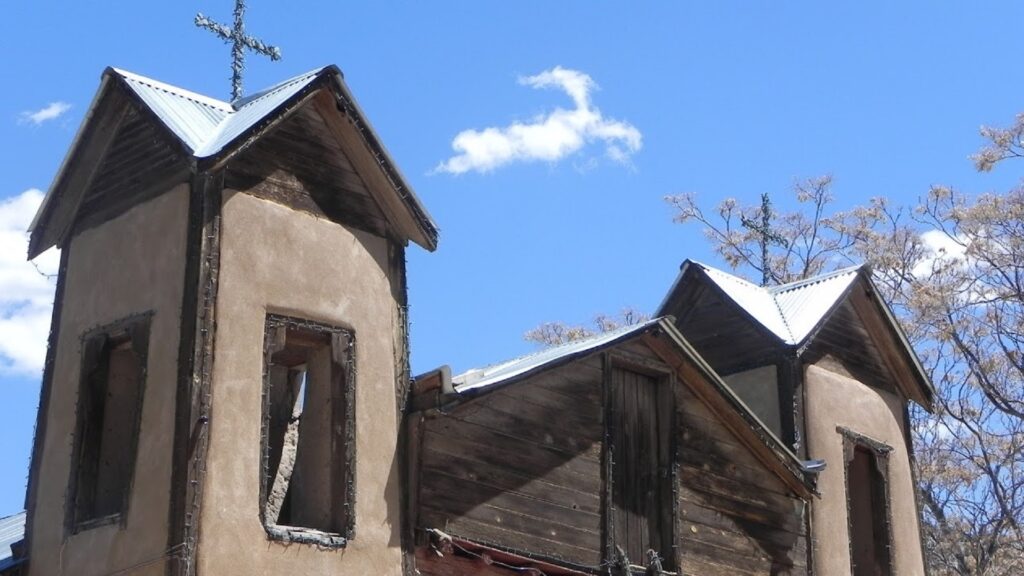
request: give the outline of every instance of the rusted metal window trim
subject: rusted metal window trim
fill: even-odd
[[[135,467],[137,462],[138,444],[148,371],[148,352],[153,310],[129,316],[85,331],[79,338],[79,374],[75,414],[75,430],[72,445],[72,455],[65,508],[65,538],[94,528],[118,523],[120,530],[125,530],[134,486]],[[138,395],[131,424],[126,486],[119,511],[101,517],[78,519],[78,503],[80,478],[84,445],[83,438],[86,424],[83,391],[89,367],[85,352],[90,345],[94,345],[100,339],[106,340],[124,336],[128,337],[139,364]]]
[[[321,548],[333,549],[344,548],[355,536],[356,496],[356,429],[355,406],[356,369],[355,334],[351,328],[290,316],[268,313],[265,319],[262,398],[261,437],[261,458],[259,474],[260,498],[258,510],[260,521],[270,540],[291,543],[311,544]],[[349,345],[344,376],[345,430],[344,464],[346,472],[346,482],[344,499],[342,505],[348,508],[344,529],[338,533],[323,532],[301,527],[267,523],[265,513],[269,489],[268,485],[270,448],[269,437],[270,413],[269,401],[271,356],[273,352],[275,330],[289,327],[346,337]]]
[[[874,456],[876,465],[882,478],[883,499],[885,506],[883,511],[886,530],[886,544],[888,548],[888,564],[889,576],[896,576],[895,559],[895,553],[890,483],[890,466],[889,457],[893,450],[892,446],[843,426],[837,426],[836,431],[842,436],[843,442],[844,486],[847,511],[847,520],[849,555],[851,574],[854,574],[853,526],[852,505],[850,497],[849,478],[849,467],[853,457],[854,450],[859,447],[866,449]]]

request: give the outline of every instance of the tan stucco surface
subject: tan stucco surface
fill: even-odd
[[[782,438],[778,382],[777,376],[778,370],[775,365],[768,365],[724,376],[724,380],[730,387],[758,417],[778,438]]]
[[[209,447],[198,555],[200,575],[326,574],[355,575],[401,574],[395,368],[397,311],[386,272],[388,247],[384,239],[231,190],[224,193],[220,281],[217,305]],[[343,550],[328,550],[305,544],[286,544],[269,540],[259,518],[260,445],[264,324],[267,311],[352,327],[356,341],[356,411],[357,425],[355,537]]]
[[[62,314],[43,451],[41,457],[30,554],[32,575],[103,575],[144,563],[131,574],[164,574],[164,565],[160,560],[166,547],[180,311],[184,274],[188,189],[184,184],[72,239]],[[153,311],[137,458],[125,529],[118,524],[99,526],[65,538],[65,498],[69,482],[80,368],[80,337],[90,329],[148,311]]]
[[[818,480],[821,497],[812,504],[815,573],[824,576],[847,576],[851,573],[843,443],[843,437],[836,427],[841,426],[892,447],[889,459],[889,498],[891,509],[894,566],[899,576],[916,576],[924,573],[918,521],[908,454],[902,428],[903,422],[901,400],[894,395],[868,386],[858,381],[814,365],[805,368],[807,438],[810,458],[823,459],[829,464]]]

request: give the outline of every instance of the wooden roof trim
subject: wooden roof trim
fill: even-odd
[[[109,74],[105,73],[96,97],[91,105],[67,154],[30,227],[30,237],[27,257],[31,260],[52,246],[60,244],[72,229],[75,218],[86,191],[97,174],[119,128],[128,111],[128,99],[123,86],[109,81]]]
[[[671,323],[663,322],[660,335],[645,334],[642,339],[660,358],[676,371],[678,378],[688,386],[758,460],[774,473],[801,498],[808,500],[817,494],[814,484],[803,471],[800,461],[750,410],[699,355]]]
[[[887,305],[882,301],[874,284],[868,276],[864,276],[863,282],[854,283],[863,289],[853,291],[847,297],[857,316],[864,325],[880,354],[886,367],[893,373],[895,381],[901,392],[908,398],[913,400],[930,412],[934,411],[934,400],[935,390],[903,330]]]
[[[787,347],[787,343],[760,322],[747,310],[736,302],[724,289],[711,279],[707,271],[701,266],[687,260],[676,282],[670,290],[670,294],[658,310],[657,315],[665,315],[670,313],[669,306],[677,303],[676,295],[680,294],[686,283],[686,277],[691,274],[705,291],[710,290],[748,322],[752,329],[758,332],[764,337],[774,342],[780,347]]]
[[[345,85],[339,69],[332,65],[319,70],[317,77],[235,138],[216,155],[198,160],[185,143],[154,115],[153,111],[128,87],[127,80],[111,68],[104,70],[99,89],[31,226],[28,259],[34,258],[50,247],[61,242],[71,230],[85,190],[96,174],[128,107],[132,105],[158,127],[161,133],[169,134],[174,149],[188,160],[189,173],[215,172],[312,100],[344,150],[350,151],[358,173],[367,181],[374,200],[388,219],[403,236],[431,251],[437,249],[438,229],[381,144]],[[346,123],[354,129],[343,128]]]
[[[349,155],[350,159],[360,175],[365,179],[371,192],[384,211],[407,237],[428,250],[435,251],[438,240],[438,230],[435,224],[387,151],[380,142],[378,137],[345,83],[340,72],[334,67],[335,73],[330,84],[332,99],[321,96],[317,101],[317,106],[329,128]]]

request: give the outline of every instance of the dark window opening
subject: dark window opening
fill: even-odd
[[[613,549],[608,551],[614,561],[621,561],[623,553],[632,565],[648,565],[651,550],[660,557],[663,569],[670,570],[674,567],[673,509],[673,476],[672,417],[674,405],[670,387],[663,376],[654,376],[614,366],[611,376],[610,442],[611,472],[611,509],[610,514]]]
[[[354,472],[353,337],[350,331],[313,322],[268,315],[266,327],[266,353],[264,403],[264,472],[262,478],[262,517],[269,533],[279,539],[314,542],[323,545],[341,545],[352,537],[354,521]]]
[[[891,448],[850,432],[846,432],[846,472],[852,576],[889,576],[892,572],[890,517],[888,501],[887,470],[887,455]]]
[[[74,474],[72,488],[71,524],[74,531],[114,521],[126,511],[134,469],[148,346],[149,315],[96,331],[83,338],[82,365],[78,405]]]

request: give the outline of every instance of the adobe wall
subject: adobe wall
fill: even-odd
[[[818,486],[822,496],[812,504],[813,558],[815,573],[826,576],[851,574],[843,436],[836,428],[842,426],[862,435],[890,446],[888,484],[891,511],[894,567],[898,575],[924,574],[918,514],[904,432],[901,400],[894,395],[868,386],[847,376],[830,371],[820,366],[810,364],[805,371],[805,402],[807,439],[810,459],[825,459],[828,468],[820,475]]]
[[[217,303],[209,440],[198,552],[199,575],[327,574],[352,575],[401,574],[397,408],[395,398],[395,356],[402,349],[398,335],[399,317],[388,279],[388,247],[387,240],[233,190],[224,190],[220,279]],[[267,311],[353,328],[356,342],[356,468],[355,537],[345,548],[330,550],[306,544],[287,544],[269,540],[259,517],[264,324]]]
[[[39,469],[30,556],[30,574],[50,576],[64,574],[79,576],[103,575],[141,564],[132,574],[164,574],[164,563],[160,560],[166,550],[180,315],[185,259],[188,185],[181,185],[148,202],[136,206],[108,222],[79,234],[71,240],[61,321],[44,442]],[[81,363],[81,337],[89,330],[146,311],[153,311],[137,454],[125,530],[118,523],[99,526],[65,537],[65,502],[69,486]]]
[[[722,378],[740,398],[778,438],[783,438],[780,410],[778,376],[778,368],[773,364],[727,375]]]

